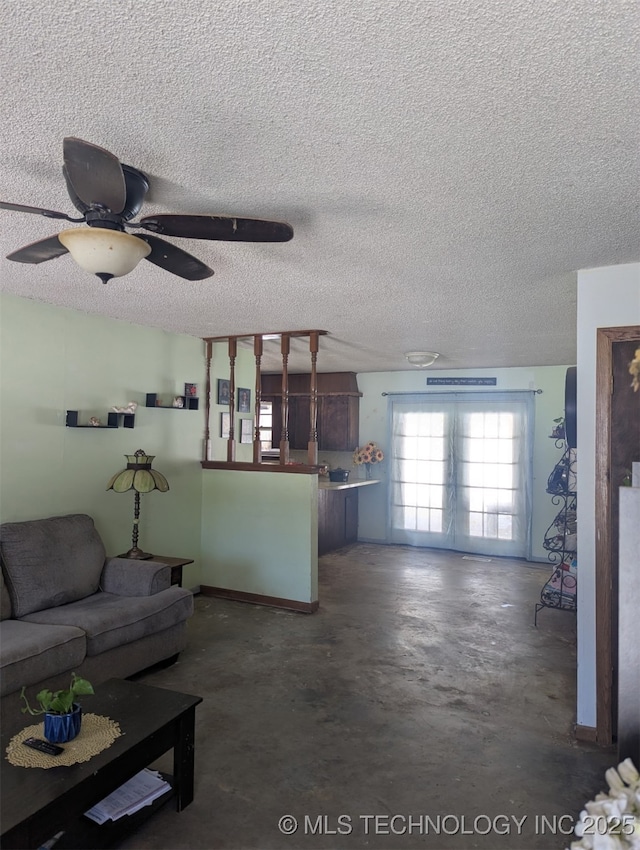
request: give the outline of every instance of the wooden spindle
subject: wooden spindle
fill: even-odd
[[[261,362],[263,351],[263,340],[261,335],[254,335],[254,342],[255,370],[255,401],[254,424],[253,461],[256,464],[261,462],[261,446],[260,423],[261,391]]]
[[[210,418],[211,402],[211,372],[212,350],[212,344],[211,340],[205,340],[205,346],[206,368],[206,385],[205,418],[205,427],[203,453],[203,458],[206,462],[211,459]]]
[[[229,434],[227,444],[227,462],[235,462],[235,426],[234,422],[235,406],[235,362],[237,355],[237,337],[229,337],[228,348],[230,367],[229,394]]]
[[[289,335],[283,333],[281,337],[282,371],[282,400],[281,404],[282,426],[280,445],[280,464],[283,465],[289,462],[290,457],[289,452],[289,431],[288,426],[289,404],[288,367],[288,358],[290,350],[290,339]]]
[[[307,460],[309,465],[317,465],[318,459],[317,407],[318,398],[317,375],[317,359],[319,347],[319,335],[317,331],[312,331],[309,336],[309,345],[311,356],[310,399],[310,430],[308,446],[308,456]]]

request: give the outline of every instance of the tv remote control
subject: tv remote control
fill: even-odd
[[[53,756],[58,755],[64,752],[64,748],[60,746],[51,743],[45,740],[44,740],[31,737],[24,740],[23,744],[33,749]]]

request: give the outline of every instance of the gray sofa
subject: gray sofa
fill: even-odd
[[[186,644],[186,621],[193,612],[193,596],[188,590],[171,585],[170,568],[153,562],[114,558],[106,559],[104,546],[91,517],[82,513],[31,521],[0,524],[0,551],[2,562],[0,621],[0,698],[14,697],[25,684],[31,696],[44,686],[54,689],[68,687],[71,671],[84,675],[95,685],[111,677],[127,677],[180,652]]]

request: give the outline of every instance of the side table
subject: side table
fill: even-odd
[[[171,567],[171,585],[175,585],[182,586],[182,574],[183,566],[194,563],[194,559],[172,557],[168,556],[155,555],[150,558],[142,560],[141,563],[146,563],[150,561]],[[120,555],[116,557],[126,557],[126,555]]]

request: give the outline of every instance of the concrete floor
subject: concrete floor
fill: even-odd
[[[563,848],[569,846],[571,824],[586,801],[605,786],[604,771],[615,762],[615,753],[575,742],[575,616],[568,613],[544,609],[533,627],[533,608],[549,571],[543,566],[512,560],[475,561],[444,551],[356,544],[320,559],[320,610],[312,616],[198,596],[187,649],[174,667],[142,676],[141,682],[202,695],[205,701],[196,709],[196,797],[181,815],[166,806],[120,847],[126,848],[222,848],[254,850],[312,848],[493,848]],[[300,825],[293,835],[283,835],[277,824],[284,815],[293,815]]]

